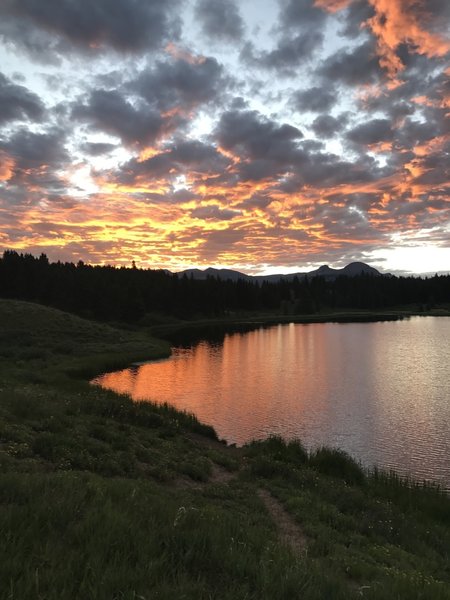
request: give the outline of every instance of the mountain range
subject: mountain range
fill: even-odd
[[[193,268],[178,272],[177,275],[191,277],[196,280],[204,280],[210,277],[214,277],[224,280],[229,280],[236,281],[240,279],[249,281],[270,282],[289,281],[296,277],[300,279],[305,277],[310,278],[321,276],[328,280],[333,280],[342,275],[352,277],[363,274],[378,276],[382,275],[378,270],[362,262],[353,262],[340,269],[333,269],[327,265],[323,265],[317,269],[309,272],[301,272],[289,274],[256,275],[254,276],[245,274],[235,270],[227,269],[216,269],[210,267],[204,270]]]

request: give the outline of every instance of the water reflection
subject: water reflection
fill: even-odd
[[[287,438],[300,437],[308,447],[324,444],[342,447],[367,465],[377,464],[422,478],[437,479],[450,485],[449,435],[450,425],[450,344],[450,318],[417,318],[411,320],[380,323],[281,325],[240,334],[225,335],[222,343],[201,342],[191,348],[176,348],[171,359],[104,375],[95,381],[102,386],[131,394],[134,399],[150,399],[193,412],[203,421],[214,426],[219,436],[237,444],[272,434],[280,434]]]

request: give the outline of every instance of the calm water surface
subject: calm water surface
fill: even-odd
[[[450,488],[450,318],[415,317],[405,321],[345,324],[280,325],[240,334],[226,335],[223,343],[201,342],[190,348],[175,348],[170,359],[103,375],[93,381],[104,387],[129,394],[136,400],[147,399],[168,403],[196,414],[201,421],[213,425],[220,437],[239,445],[256,438],[279,434],[286,438],[300,438],[307,447],[330,445],[342,448],[368,466],[377,465],[421,478],[436,480]]]

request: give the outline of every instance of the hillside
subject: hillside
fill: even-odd
[[[0,351],[1,355],[0,420],[0,529],[3,541],[0,555],[0,599],[97,600],[152,598],[284,600],[420,598],[427,600],[450,599],[448,558],[450,551],[450,499],[432,487],[413,486],[393,475],[367,474],[354,461],[339,451],[321,450],[308,454],[299,442],[286,443],[277,437],[236,450],[217,441],[214,431],[191,416],[153,403],[133,403],[130,399],[88,385],[80,376],[142,357],[151,358],[167,354],[167,345],[143,334],[109,327],[30,303],[0,300]]]

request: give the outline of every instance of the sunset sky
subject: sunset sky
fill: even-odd
[[[139,267],[179,269],[210,266],[235,268],[251,274],[309,270],[325,263],[338,268],[358,259],[391,273],[450,271],[450,127],[450,0],[2,0],[0,4],[0,248],[48,255],[50,259],[130,266],[133,259]]]

